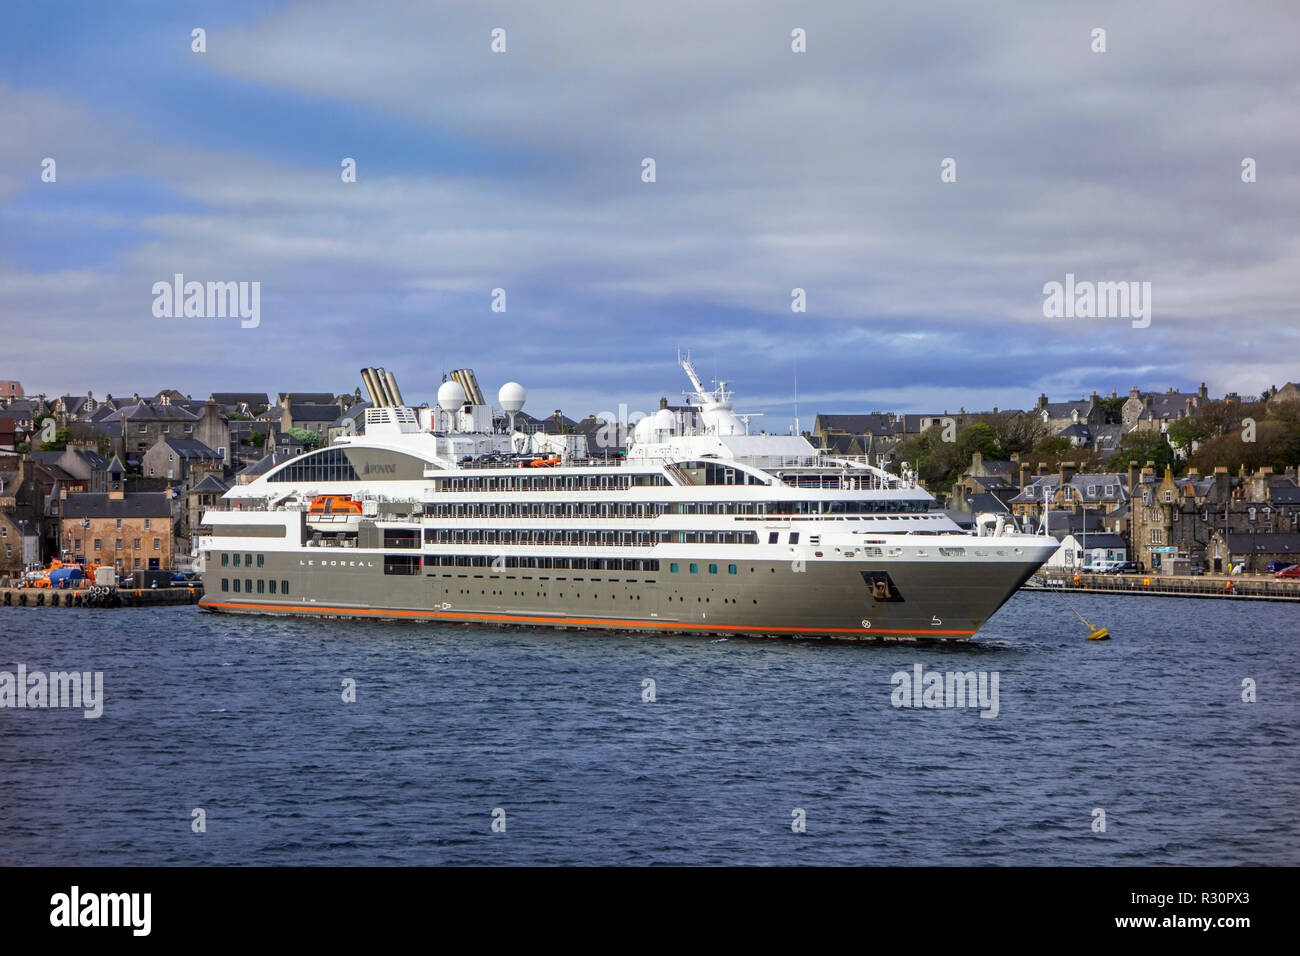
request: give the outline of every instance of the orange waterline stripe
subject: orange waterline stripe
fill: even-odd
[[[383,610],[300,605],[269,605],[234,603],[200,602],[199,607],[279,610],[296,609],[330,613],[446,618],[503,621],[516,621],[564,624],[621,625],[656,627],[681,629],[728,630],[769,632],[868,633],[973,635],[977,632],[962,630],[903,630],[876,628],[867,629],[798,627],[772,627],[686,624],[658,621],[558,618],[512,615],[493,615],[470,613],[428,612],[409,610]]]

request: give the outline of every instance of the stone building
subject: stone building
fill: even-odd
[[[1293,472],[1276,476],[1268,466],[1247,477],[1244,470],[1232,477],[1224,466],[1216,467],[1212,476],[1202,476],[1193,469],[1186,477],[1176,479],[1168,468],[1158,477],[1150,463],[1138,473],[1136,463],[1130,463],[1130,474],[1135,482],[1131,500],[1130,539],[1132,559],[1153,570],[1163,569],[1171,557],[1185,556],[1193,566],[1202,566],[1211,571],[1226,571],[1224,552],[1216,556],[1208,550],[1213,535],[1286,533],[1300,531],[1300,494]]]
[[[27,564],[38,562],[42,559],[41,544],[42,537],[43,499],[36,473],[37,463],[28,455],[0,455],[0,576],[20,573]]]
[[[199,440],[191,438],[166,437],[161,439],[145,453],[141,461],[141,473],[146,477],[162,477],[169,481],[188,482],[192,471],[200,470],[204,473],[221,472],[223,465],[223,456]]]
[[[329,426],[344,413],[347,409],[340,404],[313,404],[292,402],[282,406],[279,425],[283,433],[295,428],[301,428],[319,435],[325,445]]]
[[[1082,396],[1079,401],[1050,402],[1045,394],[1040,394],[1038,401],[1031,413],[1043,423],[1053,436],[1070,426],[1082,423],[1091,426],[1100,426],[1105,424],[1105,414],[1095,390],[1090,397]]]
[[[1265,397],[1270,410],[1274,410],[1279,406],[1289,402],[1300,402],[1300,384],[1289,382],[1280,388],[1270,388]]]
[[[1122,421],[1126,431],[1141,430],[1166,431],[1170,422],[1197,413],[1209,400],[1208,391],[1205,383],[1201,383],[1197,393],[1183,393],[1171,388],[1164,393],[1140,392],[1136,386],[1130,389],[1129,396],[1122,408]]]
[[[115,489],[104,494],[89,493],[70,495],[62,502],[59,542],[62,553],[72,560],[112,566],[122,573],[138,570],[169,570],[173,568],[173,516],[170,494],[165,492],[123,492],[118,482]]]
[[[1025,528],[1042,528],[1045,509],[1050,509],[1052,517],[1050,524],[1051,529],[1087,528],[1122,534],[1128,530],[1129,486],[1127,476],[1115,473],[1080,473],[1075,462],[1062,462],[1056,473],[1049,473],[1044,463],[1037,464],[1037,474],[1030,476],[1031,464],[1022,461],[1019,471],[1019,493],[1007,501],[1011,510]],[[1063,520],[1069,516],[1079,516],[1082,520],[1075,522]]]
[[[158,401],[152,402],[142,399],[134,403],[124,405],[104,420],[119,423],[122,428],[122,435],[115,439],[115,451],[126,461],[139,463],[150,448],[163,438],[195,439],[215,450],[221,457],[224,464],[230,464],[230,437],[229,426],[217,403],[211,400],[196,406],[202,411],[195,412],[178,403],[172,401],[166,392]]]
[[[1300,533],[1285,532],[1236,533],[1217,530],[1211,537],[1208,549],[1208,559],[1215,569],[1225,571],[1238,566],[1243,568],[1245,573],[1264,573],[1267,566],[1274,562],[1300,563]]]

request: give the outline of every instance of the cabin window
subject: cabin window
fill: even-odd
[[[420,555],[384,555],[384,575],[418,575],[421,565]]]

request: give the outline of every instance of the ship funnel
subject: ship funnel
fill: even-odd
[[[392,400],[392,404],[396,406],[403,406],[404,402],[400,390],[397,385],[394,375],[390,372],[385,371],[384,376],[385,384]]]
[[[360,372],[364,383],[370,396],[372,406],[376,408],[384,407],[387,403],[379,386],[374,368],[370,367],[365,367]]]
[[[393,397],[387,387],[387,376],[385,371],[382,367],[378,367],[373,370],[375,380],[380,392],[384,406],[393,406],[395,403]]]
[[[482,406],[487,404],[483,393],[478,384],[473,369],[460,369],[450,372],[452,380],[464,387],[467,402],[472,405]]]

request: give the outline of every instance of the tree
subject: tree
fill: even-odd
[[[900,442],[891,455],[900,462],[906,461],[929,488],[953,482],[959,467],[959,461],[956,443],[942,441],[943,426],[933,426],[922,433]]]
[[[1122,409],[1128,397],[1115,397],[1111,398],[1100,398],[1098,404],[1104,415],[1104,424],[1118,424],[1122,422]]]
[[[69,429],[65,428],[60,428],[55,430],[55,438],[51,441],[43,442],[39,450],[42,451],[62,451],[66,450],[70,434]]]
[[[297,440],[302,443],[305,449],[313,449],[320,446],[322,440],[319,434],[300,427],[288,429],[286,433]]]
[[[1198,416],[1187,416],[1175,420],[1169,425],[1167,433],[1169,441],[1173,446],[1187,452],[1193,443],[1202,441],[1207,437],[1205,421]]]
[[[979,452],[986,459],[996,460],[1002,458],[1002,452],[998,445],[993,428],[987,422],[977,422],[963,428],[957,435],[956,445],[958,458],[968,464],[972,459],[974,453]]]
[[[1058,457],[1074,447],[1070,439],[1060,435],[1049,435],[1042,438],[1037,442],[1032,451],[1035,457],[1044,458]]]
[[[1149,461],[1153,462],[1158,472],[1173,464],[1174,460],[1173,450],[1161,432],[1150,430],[1127,432],[1123,437],[1116,452],[1109,461],[1110,471],[1121,472],[1126,470],[1130,461],[1137,461],[1142,467]]]
[[[1046,427],[1035,415],[1022,412],[1001,412],[995,416],[991,416],[987,419],[1003,457],[1018,453],[1023,456],[1048,434]]]
[[[1190,462],[1203,474],[1211,474],[1215,466],[1225,466],[1233,473],[1244,467],[1249,471],[1254,471],[1263,466],[1271,466],[1278,472],[1300,464],[1300,423],[1293,417],[1279,415],[1259,420],[1252,425],[1209,438],[1200,445]]]

